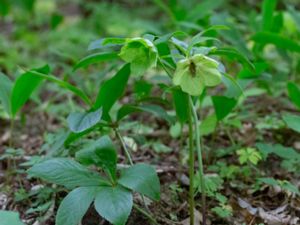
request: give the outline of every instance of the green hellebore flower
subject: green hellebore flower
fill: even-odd
[[[201,54],[197,54],[189,58],[182,60],[177,63],[177,67],[174,75],[173,80],[174,85],[179,85],[183,91],[191,95],[196,96],[200,96],[206,86],[212,87],[218,85],[221,81],[221,74],[218,69],[218,62],[213,59],[208,57]]]
[[[157,59],[157,51],[155,47],[152,42],[146,39],[142,38],[134,38],[126,40],[125,44],[121,49],[121,51],[119,55],[123,60],[129,63],[131,63],[131,70],[133,74],[138,76],[143,74],[146,70],[155,65],[156,65]]]

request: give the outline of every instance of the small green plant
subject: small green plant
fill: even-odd
[[[118,175],[117,168],[117,154],[112,142],[108,136],[104,136],[91,145],[81,150],[76,153],[76,158],[80,163],[74,160],[65,158],[55,158],[43,161],[30,168],[28,172],[30,176],[41,178],[47,181],[59,185],[63,185],[72,191],[64,198],[59,207],[56,217],[56,225],[77,225],[93,202],[98,213],[104,218],[115,225],[124,225],[126,222],[133,206],[133,191],[138,192],[154,200],[159,200],[160,196],[160,188],[159,179],[154,168],[143,163],[134,165],[122,170],[120,175]],[[100,173],[87,169],[84,165],[94,165],[101,169],[105,174],[103,177]]]

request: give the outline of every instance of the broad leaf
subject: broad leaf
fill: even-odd
[[[189,107],[189,100],[188,95],[181,90],[179,89],[174,89],[172,90],[174,106],[175,106],[176,115],[181,123],[183,123],[187,121],[189,112],[188,113]]]
[[[117,119],[120,120],[122,119],[126,116],[132,113],[139,112],[147,112],[153,114],[159,118],[161,118],[165,120],[170,124],[173,124],[174,122],[174,118],[167,113],[163,108],[157,105],[143,105],[139,106],[131,105],[124,105],[123,108],[122,106],[118,112]]]
[[[213,114],[208,116],[203,120],[201,121],[200,128],[200,132],[201,136],[209,135],[210,134],[214,132],[216,128],[217,124],[217,118],[215,114]]]
[[[300,116],[287,113],[286,113],[282,115],[283,120],[284,120],[288,127],[299,133],[300,133]]]
[[[123,170],[121,176],[118,181],[118,183],[128,188],[145,195],[152,199],[157,200],[161,199],[160,198],[160,184],[159,179],[155,170],[152,166],[142,163],[141,164],[137,164]]]
[[[73,70],[76,70],[83,67],[87,67],[87,66],[92,64],[110,60],[117,59],[118,58],[118,54],[114,52],[103,52],[99,53],[96,53],[88,56],[82,59],[75,65]]]
[[[251,38],[256,42],[264,45],[268,44],[272,44],[279,48],[287,50],[294,52],[300,53],[300,44],[299,44],[291,39],[288,38],[279,34],[268,32],[258,32]]]
[[[262,14],[263,18],[262,23],[262,27],[264,31],[268,31],[271,30],[273,22],[273,15],[277,4],[277,0],[264,0],[262,6]]]
[[[210,51],[209,55],[216,55],[225,56],[230,59],[232,60],[236,60],[240,62],[243,66],[247,67],[249,70],[254,71],[255,71],[255,69],[254,65],[250,62],[248,58],[235,49],[233,48],[229,48],[229,47],[227,48],[221,48],[214,50]]]
[[[216,114],[218,120],[222,120],[224,118],[230,113],[237,103],[237,102],[235,99],[226,97],[224,96],[212,96],[212,99]]]
[[[103,83],[100,87],[100,89],[97,98],[93,107],[96,109],[100,108],[102,105],[103,109],[103,113],[106,117],[107,116],[111,108],[118,99],[122,96],[124,92],[129,78],[130,72],[130,65],[126,64],[119,70],[115,76],[108,80]]]
[[[0,74],[0,101],[3,105],[5,110],[9,115],[11,111],[10,102],[10,97],[13,85],[11,80],[5,75],[1,73]]]
[[[76,158],[81,162],[87,165],[95,164],[96,165],[102,168],[107,172],[109,173],[111,177],[115,180],[116,178],[116,171],[117,157],[116,150],[109,136],[103,136],[98,140],[81,150],[76,153]]]
[[[52,75],[48,75],[42,72],[31,70],[26,73],[28,73],[37,77],[39,77],[57,84],[58,85],[63,88],[70,91],[80,98],[82,99],[82,101],[91,106],[91,103],[89,97],[81,90],[74,86],[69,83],[59,79]]]
[[[288,95],[291,100],[295,105],[296,106],[300,109],[300,89],[295,83],[291,82],[290,81],[287,85],[288,93]]]
[[[99,188],[99,190],[96,196],[95,203],[95,207],[98,213],[108,221],[113,224],[116,225],[125,225],[126,222],[131,211],[133,204],[133,197],[131,192],[121,186],[117,185],[118,186],[110,187],[103,187]]]
[[[3,225],[24,225],[24,223],[22,223],[19,217],[19,213],[12,211],[8,211],[0,210],[0,224]]]
[[[101,119],[102,113],[102,108],[92,112],[88,112],[82,113],[78,112],[72,113],[69,115],[67,119],[68,125],[71,131],[75,133],[79,133],[84,131],[92,127],[98,123]]]
[[[80,164],[70,159],[62,158],[55,158],[49,160],[38,163],[28,170],[29,175],[40,178],[49,182],[53,183],[71,188],[79,186],[93,186],[106,185],[108,182],[98,174],[89,170]]]
[[[36,76],[29,72],[25,72],[17,78],[11,92],[11,112],[13,117],[16,117],[15,116],[20,109],[26,102],[30,97],[32,93],[37,87],[41,82],[43,79],[40,77]],[[38,72],[47,73],[45,74],[49,73],[49,69],[50,70],[48,66],[46,66],[35,70]]]
[[[79,187],[70,192],[63,200],[60,205],[57,212],[56,219],[56,225],[78,225],[94,199],[96,197],[97,191],[100,187]]]

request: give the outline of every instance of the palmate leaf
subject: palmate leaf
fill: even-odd
[[[57,212],[56,219],[56,225],[78,225],[94,199],[95,199],[97,192],[99,189],[99,187],[95,187],[91,186],[93,187],[81,187],[77,188],[72,191],[64,198],[59,207]]]
[[[89,165],[93,164],[98,166],[108,172],[111,177],[115,180],[116,180],[116,173],[117,155],[116,150],[109,136],[103,136],[98,140],[94,142],[90,145],[84,148],[76,153],[76,158],[81,162],[84,164]]]
[[[98,174],[89,170],[80,164],[70,159],[64,158],[52,158],[54,159],[47,160],[39,163],[35,165],[28,170],[28,174],[34,177],[40,178],[46,181],[60,185],[66,186],[68,188],[72,188],[80,186],[92,186],[107,185],[109,182]]]
[[[126,187],[140,193],[145,195],[154,200],[159,200],[160,198],[160,184],[159,179],[154,168],[149,165],[142,163],[140,163],[132,166],[122,171],[121,177],[119,178],[118,183],[125,187]]]
[[[95,207],[97,212],[109,222],[115,225],[125,225],[132,208],[133,204],[133,198],[132,193],[128,190],[119,185],[112,187],[102,187],[98,190],[95,201]]]

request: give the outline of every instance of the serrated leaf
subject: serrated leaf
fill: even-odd
[[[73,70],[75,71],[76,70],[83,67],[87,67],[87,66],[92,64],[110,60],[117,59],[118,58],[118,54],[115,52],[102,52],[100,53],[96,53],[89,55],[82,59],[75,65]]]
[[[122,171],[121,176],[118,181],[118,183],[128,188],[145,195],[150,198],[154,200],[159,200],[160,198],[160,184],[159,179],[154,168],[152,166],[142,163],[140,163],[132,166]]]
[[[94,126],[99,122],[100,122],[102,114],[102,108],[99,108],[98,110],[91,112],[80,113],[80,112],[71,113],[68,117],[67,119],[68,125],[70,130],[75,133],[79,133],[84,131]]]
[[[10,98],[11,104],[11,112],[13,117],[16,117],[15,116],[20,109],[27,101],[30,97],[33,92],[41,82],[43,80],[41,77],[35,76],[31,73],[29,72],[25,72],[17,78],[12,89],[11,94],[11,100]],[[47,73],[45,74],[49,73],[50,69],[47,65],[43,67],[35,70],[38,72]]]
[[[24,223],[22,223],[19,217],[19,213],[12,211],[8,211],[0,210],[0,224],[3,225],[24,225]]]
[[[125,225],[126,222],[130,214],[133,204],[133,198],[132,193],[128,190],[119,185],[112,187],[101,187],[98,192],[96,196],[95,203],[95,207],[98,213],[108,221],[115,225]]]
[[[64,158],[55,158],[48,160],[44,161],[37,164],[28,170],[28,174],[34,177],[40,178],[46,181],[71,188],[79,186],[93,186],[106,185],[109,183],[98,174],[94,172],[89,170],[80,164],[70,159]]]
[[[103,136],[98,140],[94,142],[90,145],[84,148],[76,153],[76,158],[81,162],[87,165],[95,164],[96,165],[102,168],[107,172],[109,173],[111,177],[115,180],[116,178],[116,173],[117,155],[116,150],[109,136]]]
[[[57,212],[56,219],[56,225],[78,225],[96,196],[99,187],[79,187],[70,192],[63,200],[60,205]]]

